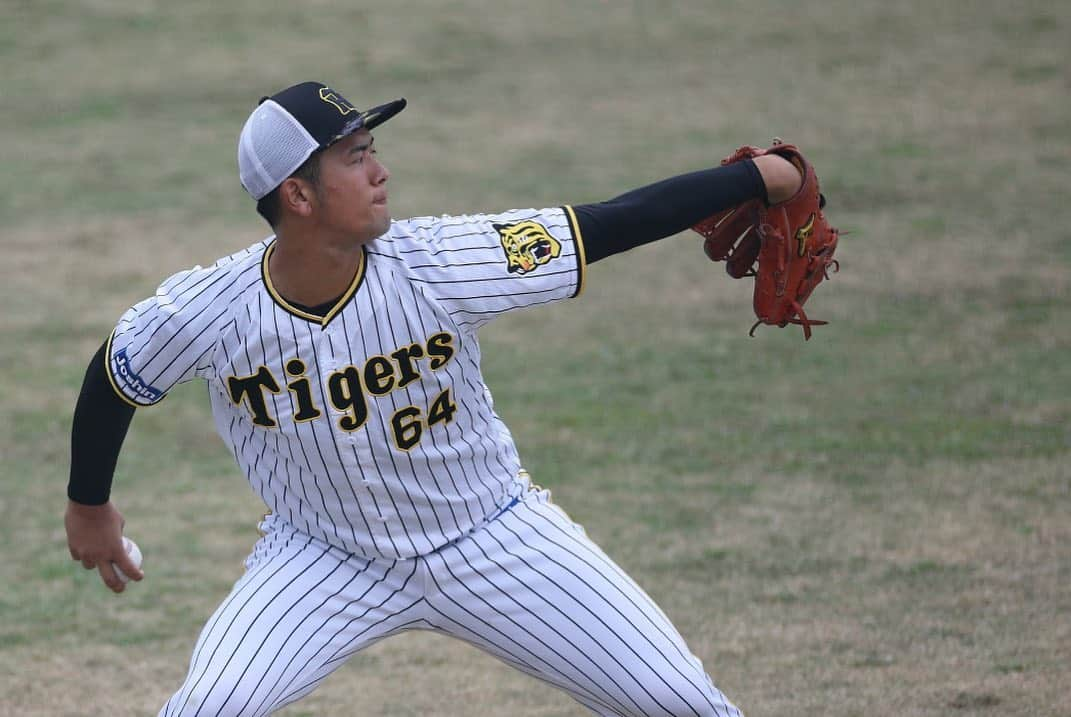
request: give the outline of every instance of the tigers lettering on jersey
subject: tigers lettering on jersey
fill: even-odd
[[[332,372],[327,379],[327,394],[333,408],[342,413],[337,425],[344,431],[354,431],[363,426],[368,416],[367,396],[384,396],[421,378],[418,359],[426,359],[428,368],[437,372],[455,356],[454,337],[447,332],[439,332],[429,337],[424,344],[415,343],[401,347],[387,355],[375,355],[368,358],[361,368],[350,364]],[[323,415],[312,395],[309,378],[305,376],[306,364],[300,358],[285,360],[286,372],[291,381],[281,381],[265,366],[261,365],[255,373],[244,376],[230,376],[226,378],[230,399],[236,405],[244,405],[249,412],[255,425],[267,428],[278,426],[269,408],[265,392],[282,393],[281,385],[286,385],[291,394],[294,406],[293,417],[297,422],[313,420]]]
[[[266,508],[302,530],[352,554],[394,559],[430,553],[466,534],[517,495],[520,459],[509,430],[496,413],[481,371],[477,330],[507,312],[567,299],[580,292],[584,270],[583,244],[569,207],[512,210],[498,214],[394,220],[388,232],[366,246],[351,286],[325,317],[297,310],[273,290],[267,265],[276,239],[268,238],[207,267],[178,272],[122,316],[109,346],[111,374],[117,391],[130,403],[149,406],[179,383],[197,378],[207,381],[215,426]],[[509,271],[506,250],[514,254],[517,270]]]

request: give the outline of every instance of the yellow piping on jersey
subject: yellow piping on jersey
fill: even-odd
[[[362,246],[357,270],[351,284],[332,308],[322,317],[302,310],[290,304],[275,288],[271,280],[268,269],[268,261],[276,245],[273,241],[266,249],[261,261],[261,272],[263,281],[270,296],[279,306],[288,312],[303,319],[325,326],[336,316],[356,292],[364,277],[366,265],[366,247]]]
[[[568,217],[574,240],[576,246],[577,260],[577,287],[572,298],[579,296],[583,291],[586,275],[586,254],[583,239],[578,222],[573,209],[570,205],[564,205],[564,209]]]
[[[115,333],[114,329],[108,338],[104,357],[106,373],[109,383],[114,391],[121,400],[127,404],[136,408],[140,408],[158,404],[163,398],[155,403],[143,404],[138,403],[132,400],[121,390],[116,382],[112,372],[111,363],[111,349]]]

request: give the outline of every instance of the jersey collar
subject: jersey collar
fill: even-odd
[[[310,313],[295,306],[286,300],[276,289],[272,283],[268,269],[269,259],[274,250],[276,245],[274,241],[265,249],[261,262],[261,273],[264,284],[269,295],[276,304],[289,313],[310,322],[326,326],[342,309],[356,293],[364,278],[367,261],[367,251],[363,245],[356,273],[349,287],[339,298],[332,308],[322,316]]]

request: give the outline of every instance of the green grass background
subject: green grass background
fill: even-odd
[[[71,411],[87,360],[122,312],[170,273],[246,246],[267,233],[237,181],[234,141],[257,98],[298,80],[323,79],[361,106],[405,95],[411,107],[376,134],[398,217],[596,201],[658,178],[711,165],[737,146],[781,136],[800,144],[817,165],[841,239],[841,272],[810,299],[808,312],[832,322],[805,344],[799,331],[767,329],[748,339],[751,287],[703,260],[696,236],[682,235],[596,264],[582,299],[502,319],[483,333],[486,375],[531,473],[665,608],[720,686],[751,715],[1071,715],[1071,193],[1071,6],[1050,0],[921,2],[740,0],[363,2],[206,2],[4,0],[0,37],[0,232],[3,250],[0,519],[0,715],[152,715],[180,682],[198,629],[240,573],[261,509],[211,428],[203,387],[183,386],[160,408],[138,412],[120,464],[113,496],[145,554],[147,579],[117,598],[68,558],[62,525]],[[446,638],[416,633],[383,643],[354,660],[287,715],[573,715],[573,702]]]

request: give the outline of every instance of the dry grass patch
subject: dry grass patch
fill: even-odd
[[[532,475],[664,606],[721,687],[753,715],[1070,715],[1071,611],[1069,557],[1071,378],[1066,360],[1071,279],[1066,181],[1071,163],[1066,39],[1071,13],[1049,1],[897,4],[841,0],[792,8],[761,2],[642,4],[463,0],[444,13],[415,0],[365,10],[329,1],[267,13],[254,1],[127,4],[110,1],[19,3],[0,31],[0,58],[19,70],[6,85],[0,125],[11,169],[0,180],[5,257],[0,436],[0,533],[15,552],[0,573],[0,714],[152,714],[182,678],[197,631],[240,572],[261,510],[214,434],[201,387],[187,387],[136,419],[117,474],[118,501],[146,555],[148,580],[115,599],[69,561],[60,522],[70,414],[86,360],[122,312],[171,273],[243,248],[268,233],[235,179],[234,138],[255,97],[297,77],[326,77],[357,103],[407,95],[412,106],[376,139],[393,174],[392,204],[398,216],[596,201],[675,172],[706,166],[744,142],[763,143],[776,134],[801,143],[823,176],[832,223],[843,228],[842,271],[812,297],[807,311],[832,322],[805,345],[797,329],[765,330],[749,340],[752,284],[731,280],[703,257],[697,236],[683,235],[594,265],[582,299],[500,320],[484,333],[485,372]],[[580,715],[572,701],[459,643],[417,633],[385,642],[359,657],[287,714]]]

